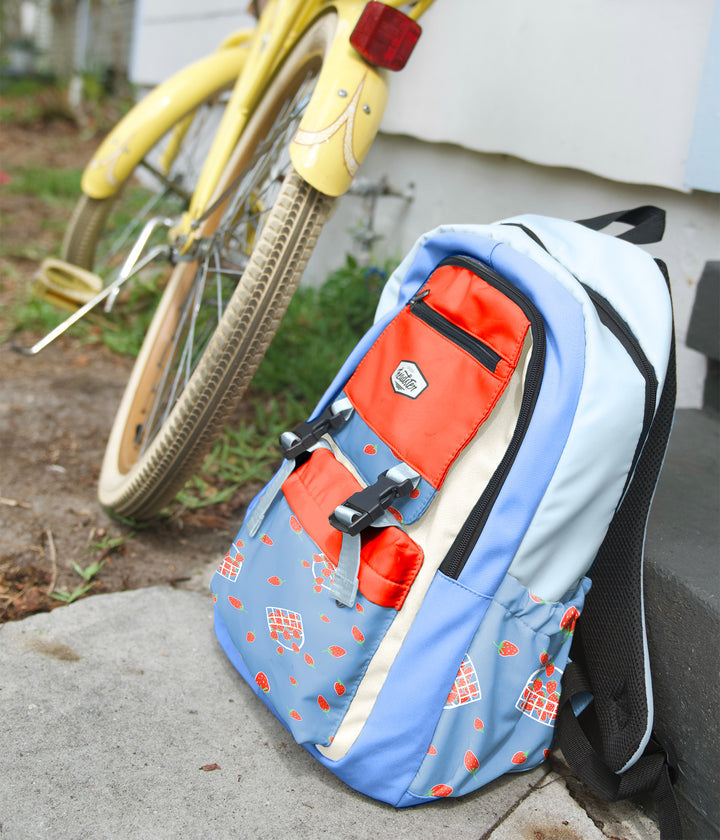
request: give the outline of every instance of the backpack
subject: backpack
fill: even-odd
[[[280,437],[284,463],[249,507],[242,527],[212,580],[216,636],[233,664],[259,697],[310,753],[354,789],[400,808],[469,792],[504,774],[541,764],[557,741],[575,773],[611,800],[650,788],[659,795],[662,837],[680,836],[671,783],[672,763],[652,734],[652,696],[642,602],[642,550],[648,510],[669,435],[675,400],[673,316],[666,272],[637,244],[658,240],[664,229],[664,211],[646,207],[576,223],[529,214],[490,225],[447,225],[423,235],[385,285],[374,325],[355,347],[307,422]],[[631,226],[619,238],[598,231],[616,220]]]

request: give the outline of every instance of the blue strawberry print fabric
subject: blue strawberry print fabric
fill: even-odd
[[[409,793],[419,799],[462,795],[478,788],[505,773],[528,769],[542,762],[552,744],[560,693],[560,681],[568,660],[573,631],[591,582],[584,578],[577,590],[559,602],[546,602],[528,592],[517,580],[508,574],[498,590],[459,668],[432,739]]]
[[[378,645],[396,614],[394,609],[378,606],[359,594],[353,608],[341,606],[327,593],[334,569],[303,528],[282,494],[271,505],[259,533],[251,539],[244,526],[210,582],[215,609],[266,702],[292,733],[298,743],[329,745]]]

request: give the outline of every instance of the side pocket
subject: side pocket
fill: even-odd
[[[427,753],[409,790],[410,795],[420,798],[464,795],[503,774],[531,768],[542,762],[552,743],[560,693],[560,681],[568,660],[574,627],[591,582],[586,578],[560,602],[547,603],[535,597],[509,574],[499,588],[463,660],[440,717]]]

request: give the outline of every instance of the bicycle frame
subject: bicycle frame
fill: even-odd
[[[337,16],[337,30],[289,153],[294,167],[307,182],[326,195],[339,196],[348,189],[379,128],[388,96],[387,71],[369,65],[349,43],[349,38],[366,4],[366,0],[270,0],[255,29],[238,31],[225,41],[217,52],[184,69],[152,91],[110,133],[83,173],[82,189],[89,197],[100,199],[114,195],[144,155],[182,114],[190,114],[215,90],[236,80],[222,119],[202,169],[189,207],[172,234],[185,251],[193,240],[193,230],[211,202],[220,176],[256,105],[280,64],[307,27],[321,15],[333,11]],[[417,20],[431,4],[433,0],[417,0],[409,14]],[[403,0],[385,0],[386,4],[398,8]]]

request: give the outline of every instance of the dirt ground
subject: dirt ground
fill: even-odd
[[[7,337],[12,308],[43,256],[57,253],[67,210],[27,196],[10,194],[1,183],[12,177],[13,167],[35,164],[82,167],[99,141],[67,121],[29,128],[10,125],[0,126],[0,242],[6,246],[0,250],[0,422],[0,623],[63,605],[49,594],[53,591],[71,592],[85,583],[72,564],[85,569],[94,562],[105,561],[87,595],[164,583],[179,586],[197,586],[201,571],[225,552],[251,493],[240,491],[231,501],[193,513],[178,506],[167,518],[137,532],[109,518],[96,501],[96,486],[106,438],[131,365],[130,359],[114,355],[102,345],[82,345],[75,339],[61,339],[35,358],[14,353]],[[13,339],[28,347],[36,336],[24,332]],[[125,538],[118,547],[92,548],[116,538]]]

